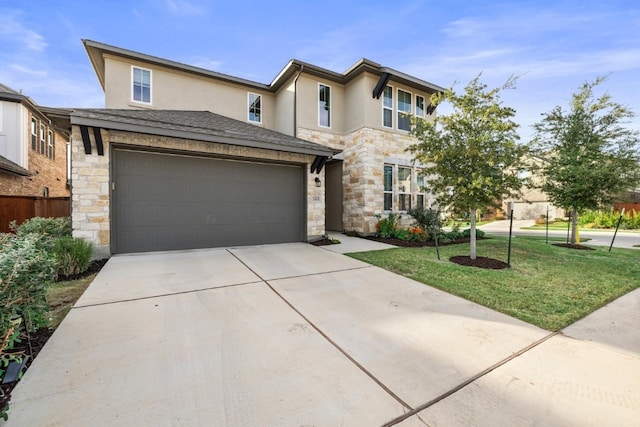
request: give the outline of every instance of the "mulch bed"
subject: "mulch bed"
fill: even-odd
[[[317,246],[324,246],[336,244],[332,239],[325,239],[327,238],[311,242],[312,245]]]
[[[449,258],[450,261],[459,265],[468,266],[486,269],[492,269],[496,270],[508,268],[508,264],[505,262],[491,258],[483,257],[478,257],[474,260],[467,256],[454,256]]]
[[[581,250],[594,250],[596,249],[591,247],[575,244],[577,245],[572,244],[562,243],[554,243],[553,245],[555,246],[572,249]]]
[[[435,241],[431,240],[425,241],[405,240],[394,238],[383,238],[375,236],[363,236],[365,239],[402,247],[435,247]],[[467,237],[454,240],[440,241],[438,242],[438,246],[443,246],[467,243],[469,243],[471,238]],[[478,238],[477,236],[476,240],[482,240],[485,238]]]
[[[21,333],[21,342],[15,344],[13,349],[9,350],[8,353],[19,355],[30,355],[30,356],[22,372],[26,372],[33,361],[39,353],[53,333],[55,331],[46,327],[30,333],[28,339],[24,331]],[[58,282],[62,281],[75,280],[89,276],[100,271],[107,261],[106,259],[92,261],[87,271],[78,275],[64,276],[59,276],[57,280]],[[10,400],[12,390],[16,386],[19,381],[6,384],[0,384],[1,393],[0,394],[0,411],[7,405]]]

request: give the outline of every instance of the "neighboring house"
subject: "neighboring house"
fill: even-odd
[[[534,186],[542,184],[542,178],[538,172],[543,163],[549,161],[544,158],[537,156],[529,156],[526,160],[527,167],[518,171],[518,176],[523,180],[528,180],[532,185],[523,187],[521,196],[516,198],[503,200],[502,210],[508,217],[510,205],[513,209],[513,215],[514,219],[523,220],[534,220],[542,217],[548,214],[550,219],[561,218],[565,217],[565,210],[554,205],[548,199],[548,195]]]
[[[70,195],[67,180],[67,150],[68,134],[55,127],[49,117],[43,112],[43,108],[38,106],[28,97],[0,83],[0,196],[64,197]]]
[[[431,204],[434,197],[424,190],[422,169],[405,149],[415,141],[409,134],[411,115],[429,120],[435,109],[429,103],[430,95],[444,88],[363,59],[341,74],[296,60],[290,61],[270,84],[263,84],[84,39],[84,44],[105,94],[105,110],[77,110],[71,113],[72,141],[73,222],[75,235],[93,240],[103,251],[123,252],[311,240],[331,230],[373,234],[378,215]]]

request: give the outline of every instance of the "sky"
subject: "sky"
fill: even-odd
[[[147,0],[0,0],[0,82],[30,97],[42,106],[87,108],[104,106],[104,95],[82,44],[84,38],[263,83],[270,83],[290,59],[297,59],[341,73],[363,57],[443,87],[459,90],[480,73],[482,82],[492,88],[502,86],[511,75],[518,76],[516,88],[502,92],[503,104],[516,109],[522,143],[533,136],[532,125],[541,120],[541,115],[557,106],[568,107],[571,97],[583,84],[603,74],[609,77],[596,91],[597,95],[607,93],[640,116],[640,2],[633,0],[476,1],[388,0],[263,1]],[[640,118],[634,118],[627,127],[640,130]]]

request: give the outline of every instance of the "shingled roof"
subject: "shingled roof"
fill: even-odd
[[[100,109],[99,109],[75,109],[70,114],[71,124],[82,125],[147,134],[172,137],[274,150],[331,157],[341,151],[274,131],[207,111],[163,110]]]
[[[3,156],[0,155],[0,171],[1,171],[21,176],[29,176],[32,174],[28,170],[9,160]]]

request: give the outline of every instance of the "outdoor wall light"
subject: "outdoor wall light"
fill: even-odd
[[[316,176],[315,179],[315,183],[316,187],[321,187],[321,183],[320,178]]]

